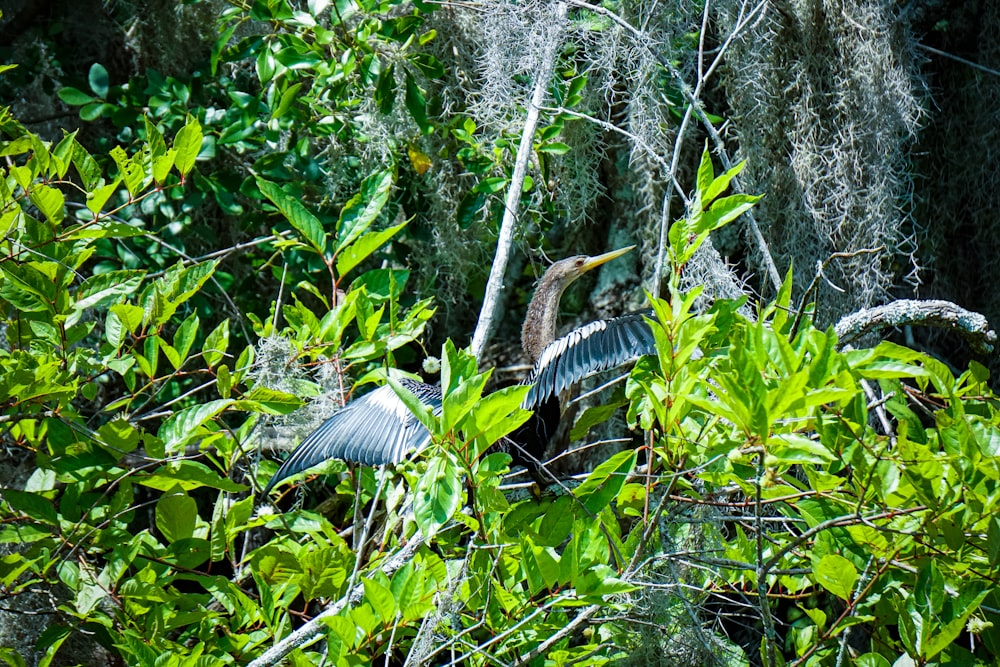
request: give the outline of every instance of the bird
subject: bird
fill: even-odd
[[[533,366],[523,383],[531,385],[521,406],[533,416],[496,446],[512,455],[511,465],[524,465],[537,481],[543,479],[539,474],[540,460],[560,421],[560,395],[589,375],[620,366],[646,355],[655,354],[655,339],[649,323],[650,311],[641,311],[587,323],[557,339],[559,302],[566,289],[582,275],[632,250],[634,245],[595,256],[577,255],[553,263],[538,282],[523,323],[521,335],[522,348]],[[349,402],[304,439],[273,475],[263,491],[264,498],[282,480],[334,458],[367,465],[395,464],[428,446],[431,439],[430,433],[405,405],[388,383]],[[439,417],[442,409],[442,389],[438,386],[404,378],[398,382]]]

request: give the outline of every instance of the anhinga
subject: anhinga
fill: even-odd
[[[556,340],[559,301],[566,288],[584,273],[630,251],[632,246],[596,256],[575,256],[555,263],[543,274],[528,308],[522,331],[522,347],[534,366],[524,383],[533,384],[521,406],[534,412],[530,419],[498,445],[512,456],[512,464],[524,464],[536,478],[540,459],[560,420],[559,394],[592,373],[610,369],[655,352],[653,334],[641,312],[610,319],[593,321]],[[306,438],[276,472],[264,490],[264,496],[280,481],[332,458],[370,465],[393,464],[402,461],[409,453],[419,451],[429,444],[430,434],[399,398],[389,385],[385,385],[347,404]],[[442,402],[441,387],[402,378],[399,382],[422,402],[440,413]]]

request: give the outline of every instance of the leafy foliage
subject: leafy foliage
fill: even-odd
[[[848,351],[791,302],[791,282],[752,319],[733,300],[693,313],[695,293],[679,293],[680,277],[707,236],[754,206],[757,197],[727,193],[742,164],[717,175],[707,151],[701,160],[687,214],[670,228],[670,301],[652,300],[658,356],[638,363],[625,389],[629,421],[642,427],[647,448],[613,453],[565,494],[530,497],[506,489],[509,457],[491,447],[525,420],[522,386],[486,392],[491,379],[468,354],[447,342],[441,354],[442,415],[437,419],[396,381],[435,310],[433,300],[403,296],[410,276],[396,250],[415,235],[406,200],[436,159],[453,158],[475,178],[454,213],[459,227],[474,226],[507,184],[508,139],[485,140],[470,118],[444,115],[434,87],[446,68],[426,47],[438,37],[425,23],[432,6],[385,2],[307,2],[308,12],[278,0],[227,9],[208,71],[182,79],[152,73],[118,86],[99,63],[90,68],[86,83],[58,93],[87,120],[110,122],[120,143],[88,152],[73,133],[48,144],[0,110],[0,305],[5,343],[0,350],[0,418],[5,446],[27,454],[31,465],[20,488],[3,488],[0,506],[0,598],[15,599],[39,588],[53,593],[55,622],[39,638],[40,663],[52,661],[69,637],[84,633],[128,664],[272,663],[266,652],[301,626],[326,640],[324,646],[288,646],[293,664],[372,664],[375,660],[483,664],[599,664],[628,659],[645,642],[691,646],[687,662],[881,665],[994,661],[1000,531],[997,405],[981,366],[957,376],[940,361],[895,345]],[[304,397],[323,407],[378,381],[391,384],[432,433],[435,446],[395,472],[327,465],[328,486],[303,485],[294,508],[280,514],[260,506],[252,493],[276,466],[247,456],[272,431],[288,441]],[[254,298],[223,266],[232,248],[195,257],[201,215],[233,215],[260,236],[249,244],[249,271],[282,278],[280,297],[230,313],[219,304]],[[571,148],[562,137],[588,78],[570,67],[554,94],[561,106],[536,137],[539,174]],[[326,181],[322,140],[330,137],[363,153]],[[741,602],[758,630],[747,642],[723,637]],[[577,422],[578,434],[609,415],[603,405]],[[442,150],[425,153],[423,140],[438,135]],[[326,11],[338,16],[333,29],[315,18]],[[373,118],[406,130],[387,135]],[[10,665],[21,657],[0,649]]]

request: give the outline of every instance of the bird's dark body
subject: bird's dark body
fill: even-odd
[[[513,465],[524,465],[536,480],[541,481],[540,468],[548,446],[557,431],[561,417],[560,396],[577,382],[594,373],[610,369],[655,352],[655,339],[644,312],[589,323],[556,340],[555,335],[559,298],[567,286],[583,273],[630,250],[626,249],[594,257],[573,257],[553,264],[540,281],[527,315],[522,333],[522,344],[534,367],[525,382],[531,386],[521,407],[533,411],[528,421],[493,447],[511,454]],[[350,402],[306,438],[278,470],[264,490],[264,496],[279,481],[333,457],[370,465],[397,464],[413,452],[423,449],[430,441],[430,434],[398,397],[391,386],[386,385]],[[437,414],[441,412],[442,396],[440,387],[405,379],[399,383]]]
[[[545,458],[546,449],[556,433],[561,419],[561,411],[558,397],[552,396],[535,408],[527,421],[507,437],[500,441],[497,448],[508,453],[512,458],[511,466],[523,465],[537,481],[541,479],[540,468]]]

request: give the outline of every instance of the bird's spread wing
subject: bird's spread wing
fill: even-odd
[[[264,496],[280,481],[330,459],[336,458],[368,465],[390,464],[402,461],[409,452],[422,450],[430,442],[430,434],[399,398],[389,385],[385,385],[349,403],[327,420],[304,440],[273,476],[264,491]],[[433,408],[436,414],[440,414],[442,402],[441,388],[402,378],[399,382],[423,403]]]
[[[649,325],[643,316],[653,316],[651,311],[633,313],[610,319],[591,322],[554,341],[544,349],[526,382],[534,382],[523,404],[524,409],[533,409],[550,397],[557,396],[577,382],[594,373],[610,369],[637,359],[642,356],[655,353],[655,339]]]

